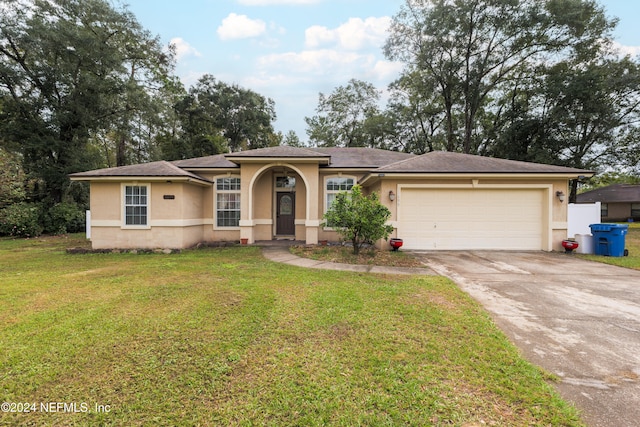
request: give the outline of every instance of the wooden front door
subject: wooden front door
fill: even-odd
[[[277,195],[276,230],[276,235],[295,235],[295,193],[291,192],[279,192]]]

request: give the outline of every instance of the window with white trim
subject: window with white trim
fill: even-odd
[[[240,219],[241,194],[240,191],[241,187],[240,182],[240,178],[235,177],[216,178],[216,227],[238,227]]]
[[[327,179],[325,189],[326,197],[325,212],[330,208],[335,198],[338,193],[351,190],[355,183],[354,178],[344,177],[333,177]]]
[[[124,210],[125,226],[148,226],[148,186],[144,185],[125,185],[124,192]]]

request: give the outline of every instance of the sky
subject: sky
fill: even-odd
[[[386,60],[382,51],[391,19],[400,9],[405,0],[124,0],[128,10],[134,13],[142,26],[161,39],[164,44],[173,43],[177,48],[176,73],[187,89],[205,74],[211,74],[218,80],[230,84],[235,84],[274,100],[277,118],[273,128],[285,134],[292,129],[304,143],[308,140],[304,118],[315,115],[320,93],[328,95],[337,87],[346,85],[353,78],[371,83],[382,91],[399,76],[404,65]],[[640,0],[598,0],[609,16],[620,18],[614,36],[622,51],[640,56]]]

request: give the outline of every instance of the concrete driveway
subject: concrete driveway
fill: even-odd
[[[582,411],[583,418],[589,426],[638,426],[640,422],[640,272],[583,260],[562,253],[473,251],[469,252],[425,252],[412,252],[436,272],[452,279],[491,313],[496,323],[521,350],[524,356],[533,363],[560,377],[561,381],[556,386],[562,396]]]

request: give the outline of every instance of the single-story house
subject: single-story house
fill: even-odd
[[[628,221],[630,218],[636,221],[640,220],[640,185],[636,184],[616,184],[599,188],[579,194],[576,196],[576,203],[588,203],[601,202],[601,217],[603,222],[611,222]]]
[[[392,237],[404,239],[404,248],[431,250],[493,249],[498,250],[562,250],[561,243],[566,237],[568,180],[594,174],[586,170],[447,152],[434,152],[418,155],[368,148],[299,148],[280,146],[170,162],[162,161],[71,174],[72,181],[90,181],[91,237],[93,248],[185,248],[204,242],[245,240],[249,243],[262,240],[293,239],[315,244],[322,240],[338,240],[337,232],[323,224],[323,216],[336,194],[359,183],[365,193],[378,192],[381,202],[391,211]],[[389,247],[382,240],[379,247]]]

